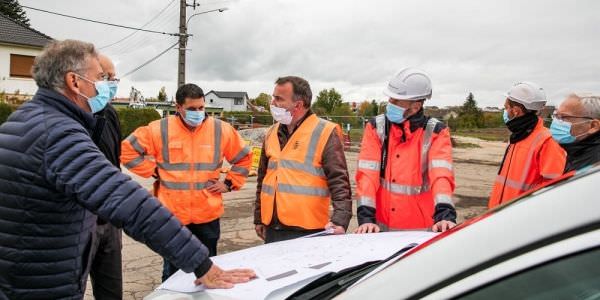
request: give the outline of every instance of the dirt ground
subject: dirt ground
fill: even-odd
[[[459,142],[477,144],[480,148],[454,148],[454,164],[456,180],[456,188],[454,200],[456,205],[460,222],[473,217],[485,211],[487,203],[487,199],[497,172],[505,147],[505,143],[487,141],[466,137],[455,137]],[[218,251],[221,254],[261,244],[254,231],[253,218],[253,202],[255,197],[256,177],[251,177],[243,189],[237,192],[225,194],[224,200],[225,206],[225,213],[221,220],[221,236]],[[123,257],[124,299],[141,299],[159,285],[162,269],[162,259],[143,244],[139,243],[124,235],[123,240]],[[357,162],[357,153],[353,152],[346,153],[353,189],[355,185],[354,178]],[[145,187],[150,187],[152,181],[131,175]],[[85,299],[94,299],[91,295],[91,287],[88,280],[88,286]],[[349,232],[357,226],[355,216],[351,222]]]

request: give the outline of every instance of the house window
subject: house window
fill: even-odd
[[[234,99],[234,105],[243,105],[243,99],[241,98],[238,98]]]
[[[31,71],[35,57],[36,56],[31,56],[14,54],[10,54],[10,76],[13,77],[28,78],[32,78]]]

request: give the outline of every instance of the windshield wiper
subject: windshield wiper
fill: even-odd
[[[287,298],[293,300],[326,299],[331,299],[344,291],[364,276],[388,261],[393,259],[418,245],[416,243],[412,243],[398,251],[393,255],[386,259],[377,261],[367,262],[360,265],[345,269],[336,273],[330,273],[310,283]]]

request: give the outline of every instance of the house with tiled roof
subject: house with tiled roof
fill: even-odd
[[[35,56],[40,54],[44,46],[52,40],[52,38],[26,25],[16,21],[0,13],[0,92],[4,92],[7,94],[14,94],[17,90],[21,95],[26,94],[31,95],[38,89],[32,78],[31,69]]]

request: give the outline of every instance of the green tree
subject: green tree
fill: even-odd
[[[372,115],[374,116],[378,115],[380,110],[380,106],[376,101],[374,98],[371,102],[371,107]]]
[[[332,121],[338,123],[345,130],[348,123],[354,128],[357,128],[360,124],[360,118],[356,117],[353,112],[351,107],[350,107],[349,103],[342,103],[334,108],[331,114],[334,117],[331,117]]]
[[[461,106],[457,123],[457,128],[480,128],[484,127],[484,118],[482,110],[478,106],[473,94],[469,93],[463,105]]]
[[[18,0],[0,0],[0,13],[7,16],[12,19],[16,21],[24,24],[30,27],[30,21],[25,12],[21,6],[18,2]]]
[[[166,102],[167,100],[166,88],[164,86],[160,88],[157,98],[158,101],[162,102]]]
[[[317,112],[317,111],[328,114],[332,113],[334,109],[342,104],[342,97],[333,87],[329,90],[325,89],[319,92],[315,102],[312,106],[313,111]]]
[[[252,100],[252,102],[255,106],[264,107],[266,111],[269,111],[270,109],[270,105],[272,97],[269,95],[265,93],[260,93],[256,98]]]
[[[367,117],[374,116],[374,115],[371,103],[368,101],[364,101],[359,104],[357,115],[360,116]]]

